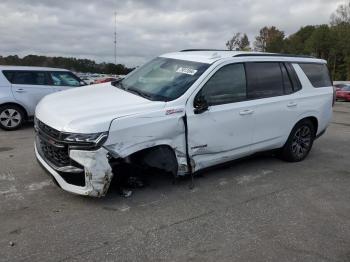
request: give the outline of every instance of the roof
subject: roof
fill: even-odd
[[[247,58],[255,58],[259,57],[261,60],[269,58],[269,60],[276,60],[302,62],[312,62],[325,63],[327,61],[311,57],[294,55],[286,54],[270,53],[260,52],[232,51],[212,50],[189,49],[178,52],[169,53],[159,56],[162,57],[177,59],[197,62],[211,64],[217,61],[229,58],[236,58],[242,60],[242,57]]]
[[[36,71],[69,71],[69,70],[58,68],[43,67],[29,66],[16,66],[0,65],[0,70],[22,70],[27,71],[25,70]]]

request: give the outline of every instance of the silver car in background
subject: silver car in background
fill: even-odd
[[[0,128],[7,130],[15,130],[21,127],[24,122],[32,118],[34,114],[36,105],[45,96],[52,93],[69,89],[87,84],[69,70],[55,68],[39,67],[7,66],[0,66]]]

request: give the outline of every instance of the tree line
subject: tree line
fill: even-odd
[[[331,15],[329,24],[315,25],[309,25],[302,27],[295,33],[288,36],[281,30],[274,26],[266,26],[260,29],[259,33],[256,37],[252,47],[246,34],[239,33],[235,33],[231,39],[226,42],[226,46],[228,50],[247,50],[292,54],[308,55],[327,60],[330,71],[334,80],[350,80],[350,0],[348,3],[339,5],[335,12]]]
[[[16,55],[11,55],[6,57],[0,56],[0,65],[7,65],[30,66],[34,66],[51,67],[62,68],[70,70],[76,72],[112,74],[124,75],[128,73],[134,69],[129,68],[121,64],[116,65],[112,63],[96,63],[95,61],[87,59],[79,59],[71,57],[52,57],[33,55],[28,55],[22,58],[21,58]]]

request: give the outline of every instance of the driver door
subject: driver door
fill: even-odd
[[[252,138],[254,126],[254,110],[253,101],[246,101],[246,86],[245,69],[242,63],[228,64],[218,69],[202,87],[198,93],[189,101],[186,107],[186,111],[188,128],[188,139],[189,155],[195,162],[195,171],[213,165],[228,161],[249,154],[252,142]]]

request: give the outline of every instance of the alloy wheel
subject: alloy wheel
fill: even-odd
[[[18,126],[21,122],[22,118],[21,114],[17,110],[10,108],[8,109],[4,109],[0,114],[0,123],[5,127],[10,128],[14,128]]]
[[[304,157],[308,152],[310,149],[311,144],[312,140],[312,133],[310,127],[306,125],[304,125],[299,128],[296,131],[293,138],[292,143],[292,151],[295,156],[300,159]]]

